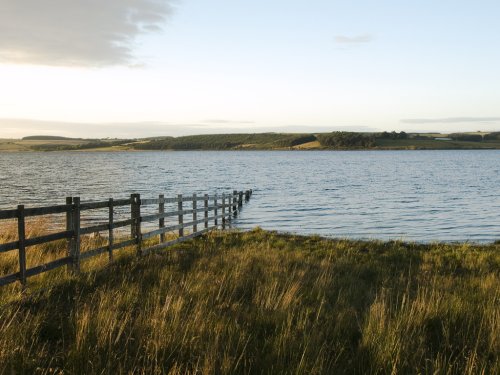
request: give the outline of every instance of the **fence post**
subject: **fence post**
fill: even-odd
[[[178,223],[180,227],[179,228],[179,237],[183,237],[184,236],[183,221],[183,207],[182,194],[179,194],[178,197]]]
[[[135,240],[136,244],[137,254],[138,256],[142,255],[142,247],[141,224],[141,209],[140,194],[131,194],[131,218],[133,221],[131,227],[131,237]]]
[[[109,211],[108,215],[109,219],[108,240],[108,247],[109,261],[112,262],[113,260],[113,256],[114,234],[114,202],[113,198],[110,198],[109,201],[109,208],[108,206]]]
[[[196,213],[197,207],[197,195],[195,192],[193,195],[193,203],[192,205],[193,209],[193,213],[192,215],[194,224],[193,225],[193,233],[196,233],[198,228],[197,227],[196,220],[197,222],[197,211]]]
[[[238,193],[235,189],[233,192],[232,203],[233,201],[232,212],[235,217],[237,216],[237,199]]]
[[[17,209],[18,218],[17,216],[18,222],[18,233],[19,249],[18,247],[19,253],[19,271],[20,281],[24,289],[26,285],[26,262],[25,231],[25,220],[24,205],[18,205],[18,211]]]
[[[214,197],[214,225],[216,228],[217,230],[218,224],[218,217],[217,219],[218,213],[218,209],[217,204],[218,206],[217,198],[217,194],[215,194]]]
[[[245,192],[245,201],[248,202],[250,198],[250,192],[251,191],[247,190]]]
[[[226,225],[227,223],[230,227],[231,226],[232,216],[233,215],[232,212],[233,207],[232,202],[233,197],[230,193],[227,198],[228,202],[227,207],[228,209],[226,214],[227,216]]]
[[[241,207],[242,207],[243,203],[243,192],[241,191],[237,194],[239,194],[238,201],[238,206]]]
[[[73,272],[78,273],[80,272],[80,247],[81,243],[80,238],[80,197],[73,197],[73,216],[72,220],[74,233],[73,244],[71,251],[73,252],[70,255],[72,259],[72,268]]]
[[[66,205],[71,205],[71,209],[70,207],[66,212],[66,231],[72,231],[74,230],[73,219],[73,198],[71,197],[66,197]],[[74,232],[73,235],[68,239],[67,244],[67,256],[71,256],[73,252]],[[67,270],[68,272],[72,272],[72,265],[68,263]]]
[[[208,213],[209,215],[208,208],[208,198],[209,200],[208,194],[205,194],[204,197],[204,228],[207,229],[208,229]]]
[[[222,196],[222,227],[223,231],[225,229],[226,219],[225,206],[226,208],[226,200],[225,193],[223,193]]]
[[[159,214],[164,214],[165,212],[165,203],[164,196],[165,195],[161,194],[159,196]],[[159,220],[159,228],[161,229],[165,227],[165,218],[163,217],[162,216]],[[165,233],[161,233],[160,236],[160,243],[166,242],[165,241]]]

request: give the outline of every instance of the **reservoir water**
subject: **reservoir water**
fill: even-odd
[[[337,237],[372,239],[400,239],[419,242],[450,241],[490,242],[500,239],[500,150],[446,151],[284,151],[116,152],[0,153],[0,209],[14,208],[18,204],[37,206],[63,203],[66,196],[80,196],[83,201],[103,200],[109,198],[124,198],[133,193],[152,198],[163,192],[168,197],[179,194],[208,193],[253,189],[254,193],[252,199],[235,222],[236,227],[245,229],[257,226],[282,231]]]

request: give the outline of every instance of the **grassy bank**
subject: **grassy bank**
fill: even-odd
[[[31,288],[46,287],[41,292],[28,291],[29,298],[20,296],[16,286],[0,290],[0,373],[64,372],[69,373],[186,373],[221,374],[238,373],[387,374],[391,373],[460,374],[500,373],[500,245],[421,245],[398,242],[365,242],[305,237],[255,230],[242,233],[215,233],[138,260],[129,249],[110,266],[100,265],[97,259],[79,276],[69,276],[62,270],[57,270],[42,279],[30,281]],[[48,255],[62,252],[60,245],[38,249]]]

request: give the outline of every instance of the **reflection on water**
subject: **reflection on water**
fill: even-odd
[[[0,154],[0,209],[12,208],[19,203],[31,206],[63,203],[66,196],[80,196],[83,201],[122,198],[136,192],[145,197],[154,197],[163,192],[166,196],[174,196],[179,193],[196,193],[200,194],[252,188],[255,194],[236,222],[237,227],[248,228],[259,226],[268,229],[355,238],[401,239],[421,241],[459,241],[490,242],[500,238],[500,198],[498,193],[500,184],[500,152],[496,150],[475,151],[383,151],[315,152],[279,151],[261,152],[248,151],[234,152],[145,152],[123,153],[91,152],[23,153]]]

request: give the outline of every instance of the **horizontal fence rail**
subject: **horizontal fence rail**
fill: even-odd
[[[110,200],[97,202],[80,202],[80,197],[68,197],[65,204],[45,207],[27,208],[23,205],[11,210],[0,210],[0,220],[17,220],[17,240],[0,244],[0,254],[17,250],[19,268],[18,272],[7,275],[0,275],[0,287],[18,281],[25,287],[28,278],[59,267],[66,266],[70,272],[79,273],[81,261],[106,253],[112,262],[113,252],[128,246],[135,246],[137,255],[141,256],[202,235],[213,229],[224,229],[231,224],[232,218],[237,216],[244,202],[249,201],[253,190],[235,191],[218,195],[196,195],[184,196],[180,194],[173,198],[165,198],[162,194],[156,199],[142,199],[140,194],[132,194],[129,199]],[[49,243],[57,240],[65,240],[67,244],[67,256],[27,269],[26,258],[27,247]],[[65,213],[65,230],[41,236],[26,238],[26,218]],[[108,208],[107,222],[82,227],[81,218],[82,212]],[[82,236],[99,235],[100,232],[107,232],[107,245],[82,252],[81,247]],[[115,221],[115,210],[118,207],[130,208],[130,219]],[[115,229],[130,227],[130,239],[122,239],[116,244]],[[143,241],[158,237],[158,243],[145,248]],[[144,232],[145,226],[156,222],[157,229]],[[167,238],[166,234],[173,231],[178,233],[177,239]],[[144,213],[143,209],[148,208],[151,212],[151,206],[157,207],[156,213]],[[165,204],[175,204],[177,210],[166,210]],[[167,225],[166,218],[174,218],[175,222]],[[184,231],[191,228],[189,235]]]

